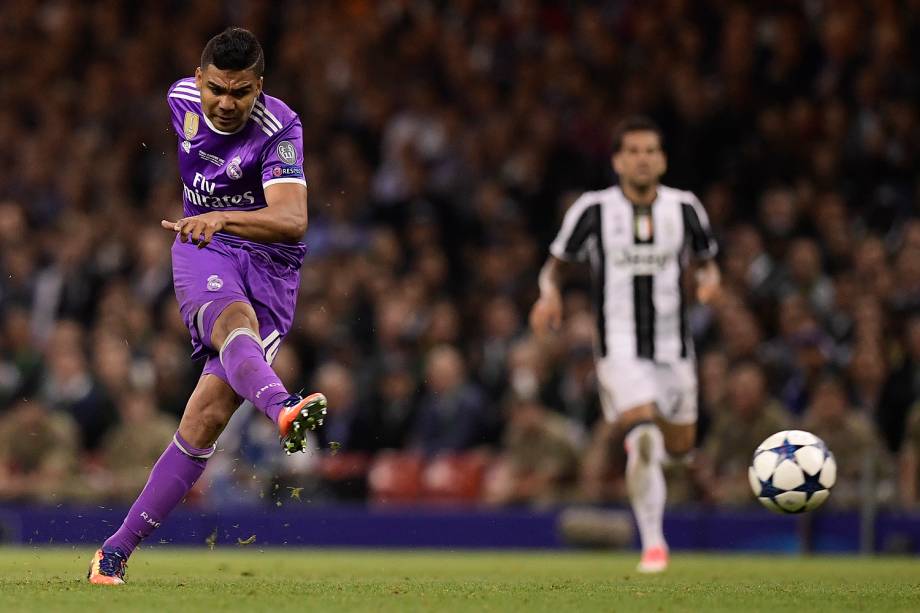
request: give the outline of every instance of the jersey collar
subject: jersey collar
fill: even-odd
[[[209,129],[218,134],[223,135],[230,135],[235,134],[239,132],[245,128],[249,120],[249,119],[240,126],[237,130],[230,132],[223,131],[216,128],[209,119],[206,114],[207,113],[202,112],[202,115],[206,124]]]

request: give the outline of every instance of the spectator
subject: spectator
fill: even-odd
[[[416,417],[418,396],[417,389],[417,380],[406,364],[400,361],[393,361],[385,365],[378,379],[376,394],[369,404],[373,407],[372,429],[375,449],[401,449],[406,447],[412,425]]]
[[[571,498],[577,474],[582,435],[576,423],[551,411],[532,400],[521,398],[512,398],[507,404],[508,418],[501,451],[491,469],[486,481],[485,502],[489,504],[505,505],[510,504],[532,504],[543,505],[561,502]]]
[[[151,467],[159,457],[165,444],[171,439],[178,426],[175,419],[159,411],[155,404],[155,397],[148,392],[129,388],[118,404],[120,422],[106,434],[100,444],[100,458],[103,470],[102,474],[93,476],[88,482],[94,498],[129,504],[134,500],[146,483]]]
[[[895,452],[900,448],[905,430],[906,417],[911,408],[920,398],[920,315],[913,315],[906,323],[903,342],[904,351],[900,366],[892,370],[883,388],[877,420],[888,449]]]
[[[803,297],[817,316],[822,319],[828,315],[833,304],[833,286],[829,279],[823,274],[821,256],[818,246],[814,241],[809,239],[800,238],[792,241],[786,254],[785,279],[779,290],[782,294],[794,293]]]
[[[892,493],[891,472],[891,463],[871,420],[864,414],[857,412],[849,406],[842,381],[835,376],[825,375],[816,384],[811,403],[803,418],[802,427],[820,437],[834,454],[837,466],[837,476],[832,504],[841,508],[853,508],[859,506],[863,496],[863,479],[870,479],[879,502],[889,501]],[[868,466],[872,466],[870,475],[863,474]]]
[[[320,487],[329,495],[337,499],[363,499],[367,494],[366,471],[369,454],[377,449],[370,405],[362,401],[349,370],[340,363],[330,362],[320,367],[316,374],[314,388],[323,390],[329,402],[329,410],[324,419],[324,425],[316,433],[323,454],[319,466]]]
[[[765,376],[760,366],[752,362],[746,362],[734,367],[729,376],[726,404],[721,407],[703,444],[700,474],[700,483],[708,499],[713,502],[728,504],[746,504],[752,500],[748,480],[748,472],[754,449],[771,434],[789,428],[793,422],[786,408],[768,396]]]
[[[45,352],[45,360],[48,366],[40,391],[40,397],[46,404],[71,415],[79,426],[82,447],[92,450],[96,449],[102,437],[115,420],[114,410],[104,392],[92,376],[82,349],[82,330],[76,322],[62,322],[56,326]]]
[[[412,446],[427,456],[432,456],[439,453],[466,450],[488,443],[492,424],[484,398],[479,388],[468,380],[462,358],[455,348],[448,346],[438,346],[429,353],[426,365],[426,381],[427,393],[423,396],[411,438]]]
[[[15,404],[0,420],[0,499],[51,503],[67,500],[76,493],[72,480],[77,468],[80,448],[78,428],[74,420],[65,413],[52,412],[41,402],[35,399],[23,399]]]
[[[907,422],[907,427],[903,443],[900,449],[898,470],[899,492],[900,504],[907,509],[915,509],[920,508],[920,404],[917,404],[910,413]]]

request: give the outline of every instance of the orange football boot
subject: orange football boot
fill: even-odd
[[[297,394],[292,394],[283,404],[283,408],[278,417],[278,424],[282,448],[288,454],[306,451],[306,440],[307,432],[314,430],[323,424],[324,417],[327,412],[327,399],[322,393],[314,393],[304,398]]]
[[[127,565],[127,558],[117,551],[109,552],[104,552],[101,548],[94,553],[87,576],[89,582],[98,585],[121,585],[125,583],[125,576]]]

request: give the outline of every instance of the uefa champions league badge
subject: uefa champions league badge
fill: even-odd
[[[232,179],[236,180],[241,178],[243,173],[240,165],[242,160],[238,155],[232,159],[227,167],[226,172],[227,176]]]
[[[297,156],[295,146],[289,141],[285,140],[278,143],[277,150],[278,155],[282,161],[289,165],[295,165]]]
[[[222,279],[217,275],[210,275],[207,280],[207,291],[217,291],[221,289],[223,285]]]
[[[184,140],[181,144],[181,146],[184,152],[188,154],[190,151],[191,145],[190,141],[186,140]]]

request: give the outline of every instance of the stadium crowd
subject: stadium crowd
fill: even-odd
[[[181,192],[164,91],[170,82],[193,73],[204,41],[228,24],[241,24],[259,35],[267,51],[266,91],[287,101],[303,118],[311,216],[297,319],[274,364],[288,387],[323,390],[331,408],[313,454],[284,457],[270,422],[244,409],[234,418],[195,493],[198,504],[261,504],[295,492],[304,500],[430,500],[497,504],[624,503],[622,433],[600,419],[593,369],[594,322],[585,281],[575,281],[567,295],[565,325],[556,338],[539,343],[525,325],[547,246],[566,206],[582,191],[610,185],[611,128],[629,113],[647,113],[663,126],[669,160],[666,184],[697,191],[720,241],[724,289],[714,306],[690,308],[700,370],[700,447],[684,479],[669,479],[669,502],[752,505],[746,474],[753,448],[771,432],[798,426],[822,436],[836,455],[841,475],[830,505],[857,505],[864,475],[881,504],[920,508],[920,100],[920,2],[914,0],[799,2],[650,1],[594,2],[366,0],[210,3],[25,0],[0,4],[0,101],[0,342],[0,500],[130,502],[170,436],[199,373],[172,293],[169,246],[173,236],[158,223],[181,215]]]

